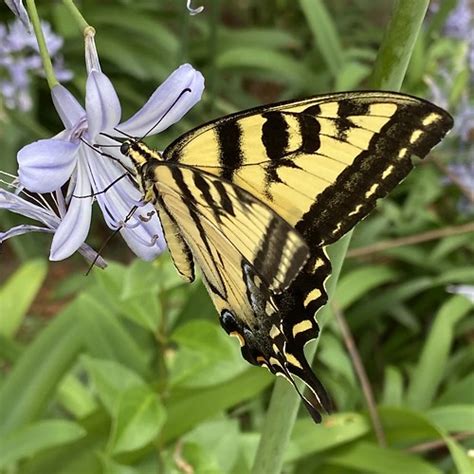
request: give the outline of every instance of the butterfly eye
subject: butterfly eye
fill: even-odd
[[[121,145],[120,150],[123,155],[128,156],[129,151],[131,146],[129,141],[126,141]]]

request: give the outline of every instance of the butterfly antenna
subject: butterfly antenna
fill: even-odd
[[[138,206],[133,206],[133,207],[120,226],[111,234],[106,238],[93,260],[86,273],[85,276],[88,276],[107,245],[125,226],[126,224],[131,218],[138,208]]]
[[[191,88],[186,88],[184,89],[183,89],[175,100],[166,111],[154,125],[139,139],[136,141],[141,141],[149,135],[161,122],[172,109],[181,98],[186,92],[191,92]]]

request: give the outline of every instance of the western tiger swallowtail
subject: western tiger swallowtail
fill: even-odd
[[[204,281],[218,311],[223,329],[239,340],[243,357],[250,363],[268,368],[272,373],[284,376],[294,385],[315,422],[321,421],[320,411],[330,411],[330,399],[304,357],[304,345],[319,335],[315,314],[328,300],[324,284],[332,269],[324,248],[339,239],[374,208],[377,199],[386,196],[412,169],[412,155],[424,158],[454,124],[447,112],[424,100],[401,94],[385,92],[350,92],[317,96],[302,100],[267,105],[223,117],[196,128],[177,139],[160,154],[138,140],[126,140],[120,150],[134,162],[137,179],[147,201],[153,202],[161,220],[170,253],[178,272],[188,281],[194,280],[194,262],[201,268]],[[295,382],[302,379],[308,390],[299,392]]]

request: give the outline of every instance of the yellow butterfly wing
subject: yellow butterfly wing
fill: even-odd
[[[230,115],[201,126],[180,137],[165,150],[164,159],[170,163],[183,164],[206,172],[239,186],[267,205],[300,232],[310,248],[310,256],[305,266],[292,282],[288,289],[275,296],[256,286],[246,296],[272,302],[267,309],[262,303],[253,316],[259,323],[259,332],[242,332],[239,323],[240,313],[221,322],[227,332],[240,335],[243,356],[250,362],[268,367],[272,372],[283,375],[295,386],[295,377],[303,381],[309,390],[300,394],[313,419],[320,421],[319,411],[330,409],[330,399],[305,359],[304,344],[318,336],[319,327],[313,316],[327,301],[325,283],[332,270],[323,246],[335,242],[373,209],[377,199],[386,196],[413,168],[413,155],[423,158],[440,141],[453,125],[453,120],[447,112],[424,100],[401,94],[386,92],[349,92],[321,96],[260,107]],[[238,276],[230,284],[238,286]]]
[[[270,206],[278,214],[302,233],[309,244],[324,246],[337,240],[373,209],[376,199],[384,196],[407,175],[413,166],[411,160],[413,155],[424,157],[452,126],[452,118],[445,111],[426,101],[406,95],[386,92],[350,92],[322,96],[260,107],[228,116],[197,128],[172,143],[164,152],[164,160],[192,166],[233,182]]]
[[[219,312],[226,310],[240,316],[247,326],[253,328],[256,324],[252,299],[248,297],[248,286],[255,284],[264,287],[273,294],[279,294],[288,287],[306,262],[309,252],[306,244],[295,230],[268,207],[237,186],[198,170],[178,165],[169,166],[165,163],[156,164],[148,174],[153,173],[153,189],[155,201],[160,217],[165,223],[164,227],[165,235],[174,260],[181,274],[189,275],[189,259],[183,243],[191,252],[203,273],[205,280]]]

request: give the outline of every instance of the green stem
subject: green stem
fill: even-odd
[[[27,0],[27,9],[39,47],[39,51],[49,88],[51,89],[59,83],[56,78],[51,59],[48,52],[45,39],[43,34],[39,17],[34,0]]]
[[[80,29],[83,31],[90,26],[85,19],[75,4],[73,0],[63,0],[63,3],[67,9],[68,9],[72,16],[76,21]]]
[[[272,473],[277,474],[281,471],[285,454],[300,403],[299,396],[294,388],[284,379],[278,378],[275,383],[259,446],[257,452],[254,465],[252,470],[252,474]],[[352,230],[338,241],[333,247],[329,248],[333,272],[326,289],[330,295],[334,294],[341,267],[352,235]],[[330,316],[330,305],[328,304],[318,314],[318,321],[321,327],[321,333],[325,322]],[[304,351],[310,364],[315,355],[319,340],[319,339]]]
[[[394,7],[393,14],[380,48],[375,63],[371,84],[375,89],[388,88],[394,90],[400,89],[424,16],[428,6],[429,0],[399,0]],[[258,474],[267,473],[276,474],[280,473],[283,465],[284,457],[299,406],[299,397],[286,381],[280,379],[276,381],[252,471],[252,474]],[[352,232],[350,232],[333,246],[330,253],[333,267],[333,274],[328,286],[328,292],[331,297],[334,293],[340,269],[345,256]],[[324,327],[324,321],[329,317],[330,311],[328,304],[318,315],[318,319]],[[315,344],[306,352],[309,363],[313,360],[317,345]]]
[[[402,84],[414,46],[429,4],[429,0],[398,0],[395,4],[391,19],[387,28],[376,60],[371,79],[372,86],[383,90],[399,90]]]

